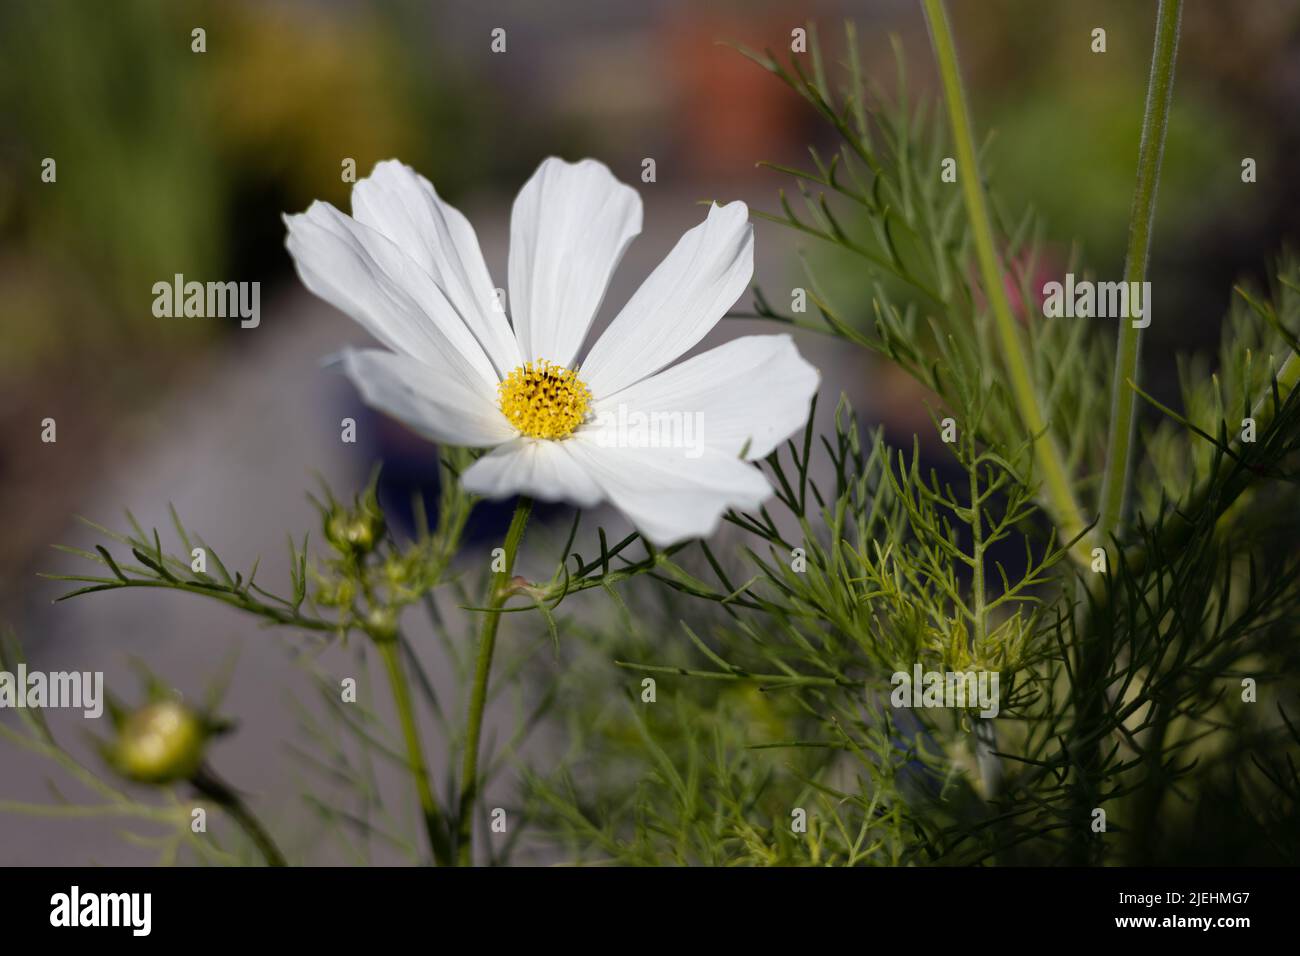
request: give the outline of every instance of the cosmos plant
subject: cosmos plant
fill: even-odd
[[[599,162],[544,159],[513,204],[506,297],[498,296],[470,223],[409,166],[385,161],[354,187],[351,216],[320,202],[286,219],[289,251],[305,287],[364,326],[382,347],[343,352],[336,361],[365,401],[440,447],[437,519],[404,538],[371,485],[343,498],[323,492],[318,546],[291,538],[289,593],[271,593],[206,549],[210,570],[195,570],[189,555],[203,540],[177,517],[167,535],[136,525],[82,555],[100,569],[71,579],[74,596],[148,586],[220,601],[311,646],[338,642],[386,681],[395,722],[315,669],[325,713],[309,717],[302,749],[333,784],[302,798],[344,853],[365,861],[378,846],[416,862],[452,865],[538,859],[647,865],[1157,863],[1186,858],[1191,839],[1213,827],[1245,862],[1285,862],[1300,848],[1293,694],[1300,598],[1296,549],[1300,270],[1284,258],[1269,289],[1237,288],[1214,371],[1189,362],[1178,409],[1149,397],[1139,378],[1140,324],[1047,317],[1034,286],[1047,228],[984,169],[942,0],[921,0],[941,81],[941,109],[869,85],[849,25],[840,72],[829,71],[814,32],[792,57],[740,50],[801,97],[838,139],[802,167],[771,165],[787,182],[771,212],[713,203],[584,352],[613,269],[642,224],[641,198]],[[94,790],[106,811],[175,829],[166,850],[224,862],[311,862],[316,847],[286,844],[261,823],[238,789],[216,777],[220,696],[191,711],[154,686],[138,708],[118,703],[102,769],[77,763],[37,718],[5,736],[45,754]],[[928,397],[938,442],[890,444],[840,397],[825,394],[789,333],[830,336],[908,374]],[[1182,2],[1160,0],[1122,281],[1145,282],[1164,154]],[[808,244],[805,310],[782,308],[753,273],[753,219],[794,229]],[[621,432],[619,410],[701,417],[699,443],[649,446]],[[506,537],[486,555],[466,541],[466,523],[484,498],[516,501]],[[463,699],[449,707],[413,646],[416,632],[436,638]],[[725,316],[768,321],[774,334],[741,337],[683,359]],[[374,762],[394,763],[420,811],[409,819],[386,805]],[[565,503],[574,513],[563,541],[527,528],[534,500]],[[482,728],[491,701],[512,693],[519,704],[514,734],[489,746]],[[830,297],[816,250],[853,260],[853,296]],[[997,704],[950,697],[952,674],[990,677]],[[220,807],[230,827],[198,838],[186,826],[194,802]],[[582,528],[608,504],[634,529],[619,541]],[[555,557],[550,578],[515,575],[521,547],[535,568]],[[425,755],[431,727],[450,759],[435,769]],[[117,784],[119,777],[157,789],[155,801]]]

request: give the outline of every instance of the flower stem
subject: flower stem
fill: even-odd
[[[235,791],[205,765],[198,770],[190,782],[196,790],[219,806],[237,823],[264,858],[269,867],[287,867],[286,860],[264,827]]]
[[[507,587],[512,577],[516,554],[532,509],[532,499],[520,495],[506,536],[502,569],[493,574],[484,604],[488,608],[480,639],[474,683],[469,704],[465,750],[463,760],[456,841],[458,863],[463,866],[472,864],[473,805],[478,795],[478,754],[490,675],[501,608],[509,594]]]
[[[1156,36],[1140,142],[1136,185],[1133,202],[1124,274],[1125,284],[1146,280],[1158,184],[1170,110],[1183,0],[1161,0],[1157,13]],[[1141,330],[1130,321],[1121,321],[1113,380],[1111,416],[1097,536],[1101,547],[1108,547],[1111,536],[1119,529],[1126,507],[1129,490],[1135,419],[1136,393],[1129,383],[1138,381]]]
[[[1157,190],[1172,97],[1175,64],[1180,28],[1182,0],[1159,0],[1156,34],[1139,149],[1137,179],[1130,223],[1124,282],[1144,282],[1148,265]],[[1075,825],[1083,827],[1102,798],[1102,733],[1107,685],[1107,665],[1113,656],[1108,621],[1098,620],[1098,611],[1106,614],[1105,605],[1096,605],[1089,620],[1089,601],[1081,599],[1076,614],[1077,626],[1090,632],[1077,646],[1076,688],[1079,693],[1079,710],[1073,736],[1080,741],[1073,796]],[[1127,504],[1135,423],[1135,410],[1141,328],[1121,320],[1113,381],[1111,417],[1096,543],[1106,549],[1120,527]],[[1073,844],[1074,864],[1093,862],[1100,848],[1097,839],[1084,839]],[[1092,588],[1095,592],[1106,579],[1095,575]]]
[[[978,476],[978,463],[972,441],[969,480],[970,510],[970,525],[972,532],[972,597],[974,621],[970,650],[976,654],[982,651],[987,638],[987,621],[988,615],[985,574],[985,548],[982,509],[982,497]],[[1001,784],[1001,764],[995,753],[997,746],[996,731],[992,718],[981,717],[973,725],[976,761],[983,785],[984,799],[991,803],[997,795]]]
[[[446,828],[441,811],[432,792],[427,764],[419,735],[410,694],[400,655],[400,642],[394,639],[376,642],[387,671],[394,702],[402,729],[407,755],[408,766],[415,785],[430,845],[436,864],[445,865],[451,864],[451,853]]]
[[[1080,536],[1086,524],[1072,489],[1063,456],[1042,415],[1026,352],[1010,309],[977,160],[965,94],[960,75],[950,24],[942,0],[922,0],[942,83],[951,126],[965,205],[970,223],[985,294],[993,312],[1016,405],[1026,429],[1033,438],[1035,456],[1043,478],[1045,500],[1064,541],[1072,541]],[[1080,540],[1071,553],[1086,563],[1087,553]]]

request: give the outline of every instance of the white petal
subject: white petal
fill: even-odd
[[[389,347],[435,367],[448,367],[466,387],[485,384],[494,389],[498,379],[487,356],[429,275],[389,239],[325,203],[317,201],[304,214],[284,216],[289,231],[286,244],[302,281],[310,291],[342,310]]]
[[[352,210],[356,220],[386,236],[429,273],[494,365],[501,378],[523,363],[503,306],[499,303],[474,230],[464,215],[440,198],[430,181],[395,159],[378,163],[369,177],[357,182],[352,191]]]
[[[743,293],[753,274],[753,234],[744,202],[733,202],[724,206],[712,205],[705,222],[687,232],[643,284],[595,344],[582,364],[582,378],[597,398],[605,397],[660,370],[700,341]]]
[[[523,357],[528,360],[545,359],[567,367],[573,362],[604,296],[612,274],[628,243],[641,231],[642,203],[636,191],[617,181],[605,165],[590,159],[572,165],[555,158],[546,159],[518,194],[512,210],[509,261],[510,310]]]
[[[462,486],[468,491],[496,499],[522,494],[546,501],[567,501],[582,507],[591,507],[601,500],[601,490],[576,462],[570,453],[573,442],[525,438],[517,438],[498,447],[471,465],[461,476]]]
[[[438,442],[467,447],[494,446],[511,439],[516,433],[498,407],[490,391],[485,388],[468,388],[449,373],[449,369],[429,367],[410,357],[381,350],[347,350],[342,357],[343,369],[359,391],[366,404],[398,419],[423,436]]]
[[[801,357],[790,335],[744,336],[680,363],[594,404],[593,424],[583,431],[595,440],[613,443],[617,437],[596,435],[599,430],[626,428],[634,412],[644,416],[640,421],[659,422],[659,444],[674,442],[713,448],[734,458],[747,448],[746,459],[758,461],[806,423],[820,376],[816,369]]]
[[[688,457],[691,453],[676,449],[603,447],[580,435],[568,440],[573,458],[599,487],[605,499],[621,512],[652,543],[662,548],[692,538],[712,536],[725,512],[730,508],[753,509],[772,494],[770,486],[760,470],[734,457],[707,448],[697,457]]]

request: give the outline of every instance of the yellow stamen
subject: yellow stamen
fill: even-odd
[[[573,370],[540,359],[514,369],[498,386],[500,408],[510,422],[524,435],[535,438],[560,439],[569,436],[585,419],[591,400],[591,393]]]

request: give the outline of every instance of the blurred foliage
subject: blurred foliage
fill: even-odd
[[[1012,101],[1003,100],[990,123],[992,130],[988,176],[995,187],[1015,186],[1015,193],[1037,209],[1056,232],[1067,232],[1078,240],[1091,265],[1101,274],[1117,273],[1122,266],[1132,177],[1141,120],[1141,104],[1132,97],[1132,84],[1103,72],[1084,83],[1051,83],[1027,89]],[[1168,203],[1160,221],[1157,242],[1168,236],[1190,233],[1224,216],[1240,198],[1240,145],[1250,140],[1232,119],[1206,102],[1182,95],[1171,114],[1165,152],[1179,157],[1161,183],[1171,195],[1197,195],[1196,203]]]
[[[343,159],[355,159],[358,178],[380,159],[395,155],[439,171],[439,186],[454,193],[480,174],[481,143],[490,104],[469,71],[428,52],[437,35],[414,20],[406,3],[366,8],[244,2],[165,3],[147,0],[94,4],[69,0],[16,0],[0,8],[0,112],[7,120],[0,134],[0,275],[4,275],[7,304],[0,317],[7,371],[29,373],[66,354],[112,355],[128,342],[216,335],[223,329],[214,323],[158,321],[151,313],[153,283],[180,273],[197,280],[267,280],[283,270],[281,210],[299,208],[321,196],[344,206],[351,186],[341,179]],[[57,161],[57,182],[41,183],[41,162],[48,156]],[[191,52],[191,30],[205,29],[206,53]]]
[[[10,184],[3,225],[5,271],[14,276],[23,312],[5,310],[3,330],[9,362],[34,359],[75,342],[101,348],[117,328],[150,317],[151,283],[177,272],[208,274],[219,265],[224,219],[219,161],[204,124],[178,125],[174,119],[192,112],[196,88],[193,54],[175,9],[160,18],[158,5],[137,2],[94,7],[69,2],[27,3],[6,4],[0,15],[0,56],[6,64],[0,83],[0,112],[11,119],[4,132],[4,181]],[[56,183],[41,183],[41,163],[47,156],[58,162]]]
[[[1055,233],[1080,241],[1091,265],[1102,272],[1121,268],[1142,113],[1142,101],[1131,94],[1147,80],[1152,7],[1123,0],[1091,0],[1086,4],[1035,4],[1032,18],[1025,17],[1026,5],[1012,0],[987,0],[978,16],[970,6],[952,8],[981,92],[976,120],[991,133],[985,172],[994,188],[1009,189],[1043,214]],[[1166,153],[1180,158],[1165,169],[1164,187],[1174,195],[1197,195],[1197,203],[1166,203],[1158,222],[1157,245],[1167,257],[1186,258],[1185,248],[1215,222],[1230,219],[1256,196],[1242,193],[1240,158],[1249,154],[1268,167],[1283,131],[1260,126],[1254,113],[1269,97],[1267,71],[1285,63],[1286,49],[1236,37],[1226,41],[1224,18],[1244,22],[1238,33],[1248,32],[1250,22],[1269,23],[1277,38],[1300,26],[1300,4],[1284,0],[1276,4],[1248,5],[1235,16],[1195,4],[1186,13],[1174,105],[1167,133]],[[1250,89],[1228,92],[1222,84],[1237,67],[1228,50],[1256,55]],[[1093,29],[1106,30],[1106,52],[1093,53]],[[999,28],[1009,20],[1024,29]]]

